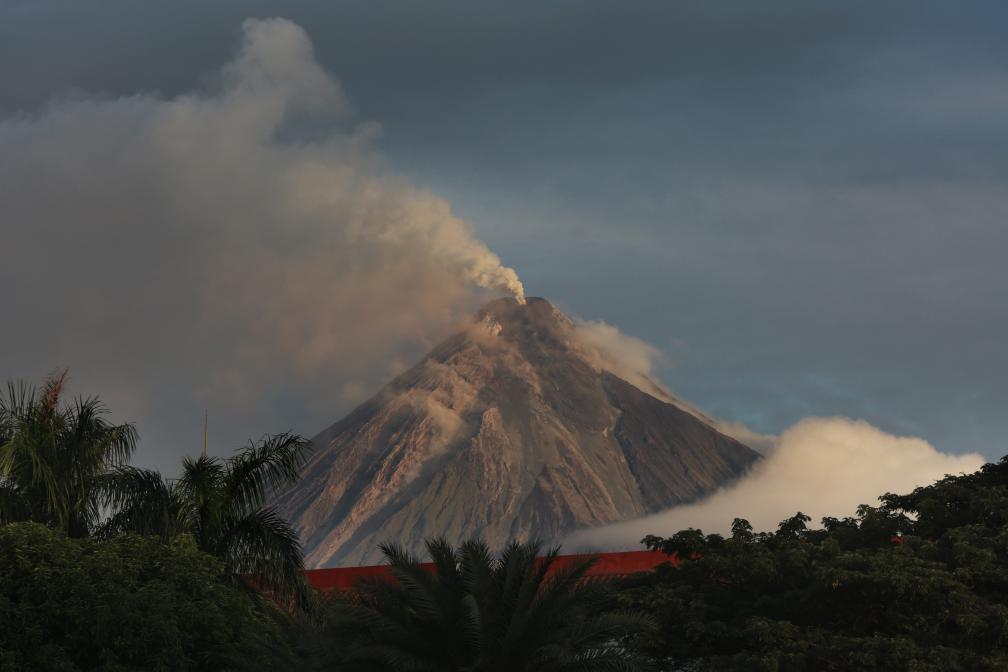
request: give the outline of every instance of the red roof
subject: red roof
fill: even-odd
[[[668,562],[675,566],[679,566],[679,558],[674,555],[670,556],[658,551],[631,551],[610,553],[592,554],[597,560],[585,575],[592,577],[614,577],[652,570],[660,564]],[[392,576],[388,565],[353,567],[307,570],[305,574],[310,584],[317,589],[324,591],[351,588],[358,580]],[[551,571],[567,566],[585,555],[566,555],[557,557],[552,566]],[[424,566],[433,571],[434,563],[425,563]]]

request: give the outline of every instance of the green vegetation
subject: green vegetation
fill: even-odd
[[[292,621],[252,593],[221,580],[223,562],[199,551],[188,535],[177,536],[168,545],[153,537],[123,535],[100,543],[92,539],[73,539],[37,523],[18,523],[0,527],[0,670],[15,672],[98,670],[109,672],[132,670],[197,671],[293,669],[298,659],[291,644]]]
[[[755,532],[745,519],[735,519],[728,537],[692,529],[643,541],[650,548],[678,554],[682,565],[606,583],[584,579],[591,560],[555,568],[556,549],[537,561],[540,545],[513,543],[497,557],[480,541],[453,548],[442,539],[427,543],[437,571],[431,572],[397,545],[382,547],[397,581],[360,584],[356,590],[319,602],[304,580],[301,549],[295,531],[265,503],[271,489],[296,480],[309,444],[292,434],[265,437],[224,460],[206,455],[185,460],[178,480],[127,465],[137,440],[133,426],[109,424],[99,400],[90,397],[60,405],[65,373],[37,389],[12,383],[0,403],[0,670],[303,670],[471,672],[526,670],[762,670],[782,672],[812,670],[1008,670],[1008,457],[971,475],[950,476],[906,495],[883,494],[877,507],[862,505],[852,518],[825,518],[818,530],[802,512],[782,522],[774,532]],[[275,599],[269,602],[240,580],[253,574]]]
[[[0,524],[31,520],[41,522],[74,537],[88,536],[98,525],[101,478],[113,468],[127,462],[136,447],[136,433],[131,424],[111,425],[104,420],[105,409],[97,398],[81,398],[68,406],[60,407],[60,397],[66,378],[66,371],[48,380],[41,392],[24,382],[8,383],[7,396],[0,399]]]
[[[645,661],[634,653],[633,639],[651,627],[649,618],[617,610],[601,584],[584,579],[592,560],[587,559],[549,573],[559,549],[552,549],[538,562],[541,545],[512,543],[496,558],[483,542],[468,542],[455,549],[443,539],[427,541],[427,548],[436,568],[432,573],[397,545],[381,547],[398,582],[377,581],[362,584],[356,593],[336,600],[330,605],[328,627],[333,639],[340,642],[343,652],[340,669],[375,671],[426,670],[432,672],[543,672],[646,669]]]
[[[647,537],[646,545],[687,558],[679,571],[666,566],[653,574],[636,576],[617,583],[613,590],[624,607],[654,614],[662,626],[648,644],[649,653],[673,670],[1008,670],[1008,461],[1007,457],[973,474],[949,477],[907,495],[883,495],[880,507],[860,506],[855,517],[823,519],[823,529],[807,529],[808,517],[800,513],[781,523],[777,532],[754,534],[748,522],[737,518],[729,539],[688,529],[667,538]]]
[[[165,479],[157,472],[126,466],[118,467],[108,474],[103,488],[104,502],[114,513],[99,530],[99,536],[107,537],[126,532],[156,535],[166,541],[184,532],[194,539],[198,549],[224,560],[224,571],[231,576],[254,576],[277,598],[294,600],[300,607],[309,607],[312,600],[304,575],[303,555],[296,530],[271,507],[265,505],[266,498],[273,488],[296,482],[309,444],[304,438],[289,434],[281,434],[253,443],[226,460],[206,455],[184,459],[182,477],[176,480]]]
[[[168,481],[155,472],[127,465],[137,439],[132,425],[111,425],[104,420],[105,410],[96,397],[60,404],[66,373],[51,378],[40,392],[25,383],[11,383],[0,405],[0,670],[232,670],[285,668],[303,625],[244,584],[251,575],[276,598],[306,610],[316,601],[303,576],[303,556],[295,530],[263,502],[271,488],[296,480],[309,442],[288,433],[262,439],[226,460],[205,456],[184,461],[182,478]]]

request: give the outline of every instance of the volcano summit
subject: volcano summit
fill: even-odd
[[[744,473],[759,457],[755,451],[725,435],[656,386],[646,393],[603,367],[579,338],[577,327],[546,299],[530,297],[525,304],[505,298],[488,303],[468,326],[439,344],[418,364],[389,383],[379,393],[313,439],[316,449],[297,485],[277,498],[281,510],[301,531],[308,565],[317,567],[371,563],[379,559],[378,544],[391,539],[418,553],[425,538],[440,534],[455,542],[479,536],[496,548],[513,539],[554,539],[577,529],[632,519],[701,497]]]

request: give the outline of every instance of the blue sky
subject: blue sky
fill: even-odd
[[[0,6],[0,117],[31,121],[55,100],[110,99],[145,92],[167,98],[213,85],[217,70],[235,54],[245,17],[283,16],[305,29],[320,65],[341,82],[355,119],[380,123],[381,168],[448,200],[487,245],[521,276],[530,295],[546,296],[574,315],[608,321],[668,354],[660,375],[674,390],[716,416],[745,422],[760,432],[778,432],[804,416],[840,415],[862,418],[889,432],[923,437],[945,452],[977,451],[993,459],[1005,453],[1008,360],[1005,354],[1008,229],[1008,10],[998,2],[444,3],[330,2],[94,3],[14,2]],[[57,365],[77,366],[72,350],[23,349],[47,318],[18,314],[0,358],[0,372],[35,377]],[[280,387],[269,393],[275,420],[310,435],[347,411],[344,401],[305,410],[306,389]],[[181,383],[147,414],[202,418]],[[151,451],[174,456],[169,430],[151,421]],[[422,351],[416,346],[372,355],[387,360]],[[224,423],[220,439],[233,444],[241,430]],[[153,375],[132,369],[111,378]]]

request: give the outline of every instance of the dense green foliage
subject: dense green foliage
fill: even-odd
[[[337,669],[362,671],[531,672],[647,669],[628,646],[633,638],[650,629],[649,619],[617,610],[601,586],[583,577],[593,561],[589,559],[564,567],[552,567],[558,550],[554,549],[537,562],[541,545],[512,543],[496,558],[482,542],[467,542],[456,550],[443,540],[431,540],[426,545],[436,568],[433,573],[396,545],[382,547],[397,581],[363,583],[354,594],[336,600],[330,607],[328,631],[343,649]]]
[[[104,488],[105,502],[114,512],[99,531],[99,536],[106,537],[125,532],[156,535],[168,541],[181,533],[190,534],[199,549],[224,560],[224,571],[233,576],[254,575],[277,596],[293,599],[302,607],[311,606],[311,594],[304,577],[303,555],[296,530],[264,501],[273,489],[297,481],[309,443],[300,436],[281,433],[251,444],[226,460],[206,455],[184,459],[182,477],[176,480],[166,479],[156,472],[127,466],[117,468],[108,477]]]
[[[6,397],[0,400],[0,670],[180,670],[267,669],[293,661],[287,642],[293,635],[295,620],[248,589],[242,576],[254,576],[277,597],[292,599],[304,610],[315,602],[303,574],[303,557],[296,531],[264,502],[272,489],[296,481],[309,443],[291,434],[268,436],[226,460],[206,456],[185,460],[182,478],[166,481],[159,473],[127,465],[137,439],[132,425],[109,425],[97,397],[60,405],[66,372],[50,378],[41,392],[25,383],[9,383]]]
[[[679,571],[667,565],[650,575],[641,575],[619,582],[614,592],[627,608],[639,609],[658,618],[661,625],[648,650],[670,670],[1008,670],[1008,462],[1007,458],[974,474],[949,477],[907,495],[883,495],[880,507],[861,506],[855,517],[823,519],[823,529],[807,529],[808,517],[800,514],[781,523],[777,532],[754,534],[748,522],[736,518],[729,539],[688,529],[668,538],[648,537],[645,544],[685,558]]]
[[[97,398],[77,399],[74,404],[60,407],[60,396],[66,380],[66,371],[49,378],[41,392],[24,382],[9,383],[6,397],[0,399],[0,524],[18,521],[36,521],[74,537],[94,536],[105,539],[123,533],[158,535],[165,543],[184,533],[193,537],[199,550],[223,559],[224,573],[234,578],[254,574],[276,597],[294,600],[299,607],[310,608],[314,598],[304,578],[303,556],[297,532],[264,501],[274,489],[296,482],[310,442],[299,436],[285,433],[251,443],[226,460],[206,455],[184,459],[181,479],[166,479],[156,472],[127,465],[136,443],[136,433],[131,424],[111,425],[104,420],[105,409]],[[101,515],[103,509],[111,514],[103,521]]]
[[[24,382],[9,383],[6,395],[0,399],[0,523],[31,520],[43,523],[75,537],[87,536],[99,522],[102,476],[115,467],[125,464],[135,449],[136,435],[132,424],[112,425],[104,421],[105,409],[97,398],[79,398],[69,405],[60,405],[60,397],[66,378],[66,371],[48,380],[43,390],[39,391]]]
[[[6,672],[72,672],[78,670],[124,671],[128,670],[197,671],[293,669],[299,661],[292,650],[289,620],[258,596],[223,579],[221,561],[199,551],[189,536],[179,536],[166,545],[156,538],[124,535],[100,543],[92,539],[72,539],[37,523],[18,523],[0,527],[0,668]]]

